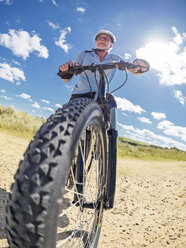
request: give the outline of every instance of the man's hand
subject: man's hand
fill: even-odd
[[[70,60],[64,64],[60,66],[59,67],[59,71],[68,71],[70,66],[74,65],[73,64],[71,60]],[[61,77],[63,81],[67,82],[71,81],[71,80],[73,76],[73,74],[69,73],[65,74],[67,75],[61,76]]]
[[[140,75],[145,72],[146,72],[150,69],[150,65],[149,64],[146,60],[140,59],[135,59],[133,62],[134,65],[139,65],[140,66],[139,67],[134,68],[127,69],[127,71],[135,75]],[[144,67],[140,67],[141,66],[142,66]]]
[[[59,65],[59,70],[62,71],[68,71],[69,67],[73,65],[72,61],[70,60],[64,64],[60,66]]]

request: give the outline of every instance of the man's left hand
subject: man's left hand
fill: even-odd
[[[128,69],[129,72],[135,75],[141,75],[141,74],[146,72],[149,71],[150,67],[149,63],[145,60],[143,59],[135,59],[133,62],[134,65],[139,65],[139,67],[133,68]],[[141,66],[143,67],[140,67]]]

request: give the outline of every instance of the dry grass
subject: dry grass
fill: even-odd
[[[124,158],[132,158],[145,160],[160,161],[186,161],[186,152],[180,150],[176,148],[164,148],[157,146],[147,144],[134,141],[125,139],[121,137],[119,137],[118,142],[118,156]]]
[[[21,134],[21,136],[25,136],[30,137],[34,135],[38,129],[44,122],[45,121],[43,118],[35,117],[37,116],[32,116],[27,113],[23,112],[20,112],[15,110],[11,107],[7,108],[2,106],[0,106],[0,128],[12,133]]]
[[[160,161],[186,161],[186,152],[179,150],[175,148],[169,149],[151,145],[126,139],[122,137],[119,137],[118,142],[118,157],[125,158],[132,158],[145,160]],[[6,108],[0,105],[0,130],[4,130],[8,133],[13,133],[17,135],[17,136],[26,137],[31,139],[39,128],[45,121],[43,118],[35,117],[23,112],[16,111],[12,107]]]

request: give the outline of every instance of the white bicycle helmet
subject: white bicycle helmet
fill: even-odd
[[[110,36],[112,43],[115,43],[116,42],[116,38],[114,34],[111,32],[107,30],[101,30],[97,33],[96,34],[94,37],[95,41],[99,35],[102,34],[106,34]]]

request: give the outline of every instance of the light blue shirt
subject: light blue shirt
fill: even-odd
[[[76,59],[75,62],[77,62],[81,65],[89,65],[93,63],[96,64],[101,64],[110,63],[114,61],[123,61],[123,60],[120,56],[108,53],[104,58],[102,61],[101,61],[94,51],[84,51],[80,53]],[[72,91],[72,94],[82,94],[90,92],[90,89],[88,81],[86,76],[84,72],[82,72],[78,77],[78,82],[75,86]],[[97,86],[95,78],[95,73],[93,73],[90,71],[86,71],[86,73],[89,79],[91,85],[92,91],[93,92],[97,92]],[[108,69],[110,70],[105,70],[105,73],[108,79],[109,84],[110,83],[114,76],[116,72],[116,69]],[[96,78],[99,83],[99,72],[96,72]]]

